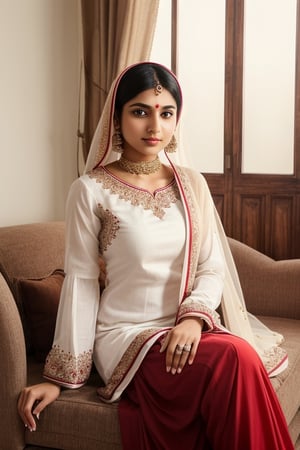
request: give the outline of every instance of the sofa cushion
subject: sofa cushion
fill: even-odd
[[[230,246],[237,268],[248,311],[255,315],[272,316],[282,317],[296,319],[300,319],[299,297],[300,287],[300,259],[276,261],[252,248],[232,238],[228,238]]]
[[[62,285],[64,278],[64,272],[61,270],[56,270],[47,277],[39,279],[19,279],[17,282],[19,302],[23,305],[25,320],[30,336],[30,347],[38,361],[44,361],[47,354],[51,348],[54,335],[57,312]]]
[[[27,430],[25,434],[25,441],[27,445],[32,445],[57,449],[88,450],[97,450],[101,449],[110,450],[121,450],[121,445],[118,415],[118,402],[110,404],[102,402],[97,393],[97,388],[102,385],[102,381],[96,370],[92,370],[87,384],[79,389],[63,389],[58,399],[53,403],[47,406],[41,414],[37,426],[37,430],[33,433]],[[36,362],[32,357],[28,357],[28,384],[35,384],[45,380],[42,377],[43,365]]]
[[[1,227],[0,230],[0,264],[2,264],[10,280],[22,278],[22,279],[37,278],[44,277],[58,268],[62,268],[64,264],[64,231],[65,227],[63,222],[48,222],[46,223],[39,223]]]
[[[4,279],[15,301],[20,317],[23,328],[24,337],[25,337],[26,350],[27,354],[31,354],[30,334],[27,323],[26,322],[24,310],[23,305],[19,298],[17,291],[17,284],[16,280],[11,280],[8,275],[4,267],[0,261],[0,272]]]

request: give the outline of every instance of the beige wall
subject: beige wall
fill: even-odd
[[[76,143],[79,75],[79,3],[75,0],[0,0],[0,44],[1,66],[0,89],[0,172],[0,226],[51,220],[63,219],[66,194],[72,181],[76,176]]]

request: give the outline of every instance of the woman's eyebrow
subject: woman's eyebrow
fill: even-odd
[[[152,109],[153,107],[149,105],[143,103],[137,102],[139,103],[135,103],[128,106],[131,107],[139,107],[147,109]],[[163,110],[164,109],[174,109],[175,111],[176,107],[177,106],[171,105],[164,105],[166,106],[161,106]]]

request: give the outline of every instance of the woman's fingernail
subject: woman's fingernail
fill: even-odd
[[[167,366],[169,367],[166,367],[166,371],[169,372],[170,372],[171,368],[172,367]]]
[[[40,414],[41,413],[37,413],[35,414],[37,419],[39,420]]]
[[[173,375],[176,374],[176,370],[174,367],[171,371],[171,372]]]

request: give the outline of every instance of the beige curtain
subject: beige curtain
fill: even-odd
[[[85,104],[84,127],[83,144],[83,156],[86,161],[92,138],[102,111],[111,83],[118,73],[128,65],[137,62],[149,59],[158,12],[159,0],[81,0],[82,16],[83,44],[85,89]]]

